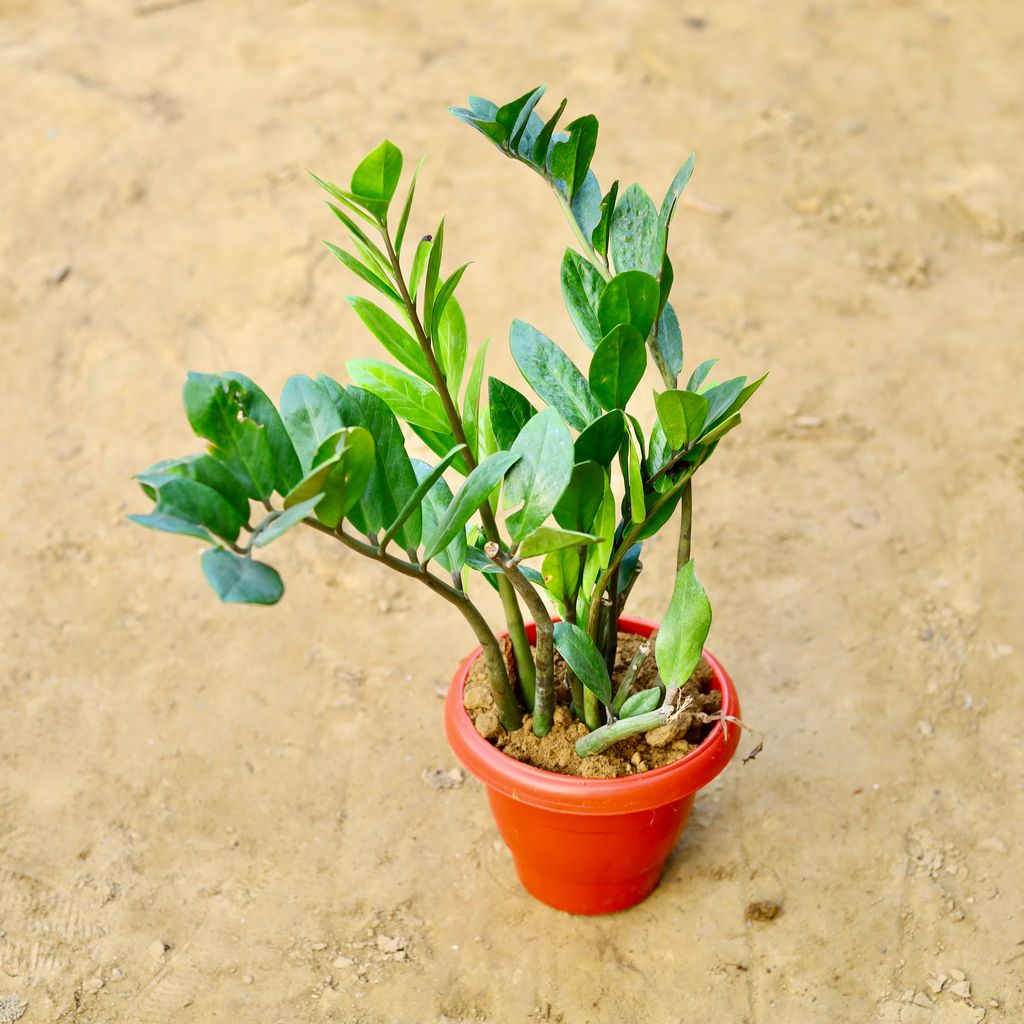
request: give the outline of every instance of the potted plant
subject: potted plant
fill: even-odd
[[[583,369],[541,331],[517,319],[509,331],[512,356],[536,399],[485,372],[486,343],[470,355],[465,317],[456,295],[467,265],[446,271],[444,222],[413,243],[409,230],[419,166],[398,201],[404,157],[386,140],[358,163],[347,189],[315,177],[352,247],[327,246],[374,298],[351,294],[349,304],[389,358],[350,359],[345,385],[323,374],[289,378],[277,405],[251,379],[237,372],[189,373],[184,386],[185,413],[195,434],[207,442],[203,453],[157,463],[137,477],[154,508],[131,519],[143,526],[203,539],[202,570],[223,601],[273,605],[283,594],[282,578],[260,557],[264,549],[295,527],[309,528],[424,585],[460,611],[479,642],[454,675],[445,706],[446,731],[457,757],[486,784],[495,818],[528,891],[553,906],[583,914],[628,907],[651,892],[688,815],[694,793],[720,772],[737,748],[739,703],[726,671],[703,647],[712,613],[690,556],[692,479],[740,420],[740,410],[764,378],[711,381],[712,358],[696,365],[681,388],[682,337],[670,296],[673,273],[666,247],[673,214],[693,169],[692,155],[676,176],[659,210],[639,185],[601,191],[591,166],[599,126],[590,114],[557,129],[566,101],[544,122],[535,109],[545,90],[538,88],[501,107],[478,97],[452,112],[549,183],[577,241],[561,261],[561,289],[570,315],[591,355]],[[674,521],[678,524],[677,571],[660,627],[623,615],[640,571],[642,543]],[[660,376],[655,421],[645,426],[626,410],[651,360]],[[495,633],[474,596],[489,584],[500,594],[506,629]],[[429,461],[410,456],[411,445],[433,453]]]

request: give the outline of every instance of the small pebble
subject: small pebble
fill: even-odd
[[[332,966],[339,969],[347,968],[352,966],[356,963],[353,959],[343,955],[340,955],[333,961]]]
[[[770,900],[763,900],[749,903],[745,910],[745,916],[748,920],[763,922],[774,920],[778,915],[781,908],[777,902]]]
[[[70,275],[72,267],[67,264],[61,264],[54,268],[46,278],[46,283],[50,286],[57,286],[64,282]]]
[[[250,985],[254,983],[254,979],[252,975],[244,975],[242,978],[242,983],[246,985]]]
[[[164,959],[166,952],[170,949],[169,945],[161,940],[157,939],[152,942],[146,950],[151,960],[161,961]]]

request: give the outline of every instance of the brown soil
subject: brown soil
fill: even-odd
[[[471,668],[464,693],[464,703],[479,732],[507,754],[522,762],[556,773],[589,778],[611,778],[635,774],[666,765],[686,755],[702,741],[713,726],[697,718],[700,713],[709,715],[721,709],[721,693],[710,687],[711,668],[703,658],[683,689],[684,696],[693,699],[689,711],[681,717],[669,741],[649,733],[628,738],[599,754],[581,759],[575,752],[575,742],[587,733],[586,727],[570,714],[565,662],[555,652],[556,707],[553,728],[544,738],[538,738],[532,732],[532,716],[527,715],[521,728],[510,733],[503,729],[497,720],[485,665],[478,659]],[[642,640],[634,635],[620,633],[615,668],[612,679],[614,693]],[[657,673],[653,651],[641,666],[630,692],[639,692],[654,685]]]

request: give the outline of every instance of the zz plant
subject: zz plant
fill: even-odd
[[[290,377],[276,406],[258,385],[239,372],[188,373],[183,402],[193,432],[208,443],[204,453],[158,463],[136,477],[155,507],[130,519],[144,526],[209,542],[200,560],[208,583],[223,601],[273,605],[284,593],[280,575],[256,556],[294,527],[312,528],[357,553],[418,581],[461,611],[481,645],[500,722],[508,731],[521,727],[527,709],[538,737],[550,731],[555,708],[554,651],[566,661],[572,712],[590,731],[576,746],[581,757],[670,721],[681,709],[681,689],[698,663],[712,614],[690,557],[692,477],[740,420],[740,410],[765,378],[710,381],[713,358],[698,364],[680,388],[684,351],[678,317],[669,299],[674,275],[667,249],[671,220],[695,164],[691,155],[673,180],[659,210],[640,185],[602,191],[591,167],[598,133],[597,118],[584,114],[557,131],[565,100],[546,122],[535,112],[543,87],[501,106],[477,97],[451,112],[547,182],[566,215],[577,246],[566,250],[559,275],[566,308],[591,356],[585,371],[536,327],[515,319],[509,333],[513,358],[541,407],[511,384],[485,374],[486,342],[470,357],[466,320],[456,294],[468,264],[445,272],[445,222],[413,244],[408,237],[419,166],[396,204],[403,163],[401,150],[386,140],[358,163],[347,189],[314,176],[352,247],[327,246],[374,298],[350,294],[347,301],[390,359],[362,358],[347,362],[347,386],[325,375]],[[655,647],[660,684],[635,695],[630,686],[651,644],[643,644],[616,692],[611,691],[619,617],[640,572],[641,545],[673,520],[678,519],[677,575]],[[470,592],[480,576],[499,592],[512,649],[508,657]],[[646,428],[626,409],[645,374],[649,356],[662,380],[653,397],[658,418]],[[436,457],[431,463],[409,456],[403,425]],[[536,647],[527,640],[522,606],[536,623]]]

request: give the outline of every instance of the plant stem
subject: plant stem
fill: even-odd
[[[677,570],[686,565],[690,560],[692,521],[692,480],[688,480],[682,492],[680,499],[679,516],[680,522],[676,564]]]
[[[666,724],[669,715],[664,708],[626,719],[621,719],[597,729],[578,740],[575,746],[577,755],[582,758],[599,753],[615,743],[634,735],[645,732]]]
[[[649,637],[641,643],[625,673],[610,707],[613,714],[617,716],[629,694],[638,673],[652,649],[652,641]]]
[[[469,473],[476,467],[475,455],[467,440],[462,421],[449,390],[446,378],[438,362],[417,310],[415,301],[409,293],[400,261],[385,223],[381,230],[400,294],[419,344],[430,369],[435,388],[439,395],[456,442],[464,445],[463,458]],[[532,650],[525,632],[525,627],[515,592],[507,578],[502,574],[497,581],[507,625],[515,656],[520,684],[528,703],[532,704],[535,699],[535,669]],[[485,501],[479,510],[484,533],[488,540],[500,544],[500,535],[489,502]]]
[[[509,556],[502,552],[498,543],[489,541],[484,548],[485,554],[499,568],[523,599],[536,624],[536,674],[535,697],[533,707],[533,731],[536,736],[543,737],[550,731],[553,722],[554,704],[553,659],[553,624],[549,613],[539,595]]]

